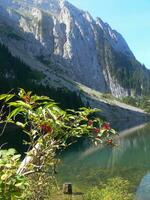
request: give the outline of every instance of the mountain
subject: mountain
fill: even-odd
[[[62,74],[61,75],[95,90],[105,93],[110,93],[117,97],[121,97],[131,95],[145,95],[150,93],[150,71],[138,62],[122,36],[99,18],[98,17],[95,21],[89,13],[78,9],[68,2],[61,0],[0,0],[0,41],[9,48],[12,54],[22,59],[25,63],[30,65],[33,69],[33,63],[38,62],[37,68],[43,66],[43,70],[50,71],[55,71],[55,76]],[[51,84],[53,77],[50,72],[44,79],[45,84]]]
[[[5,92],[14,90],[21,87],[27,90],[28,91],[33,91],[39,95],[43,95],[43,94],[51,97],[57,102],[58,102],[63,109],[69,108],[78,109],[79,107],[83,107],[84,105],[79,95],[74,91],[70,91],[66,89],[62,88],[46,87],[43,85],[37,83],[43,78],[43,74],[36,70],[33,70],[27,65],[18,58],[12,56],[8,49],[8,48],[3,45],[0,44],[0,93],[4,93]]]
[[[84,104],[93,107],[102,108],[102,115],[111,121],[123,119],[133,122],[133,117],[137,124],[139,124],[139,118],[141,121],[145,120],[145,113],[141,110],[121,103],[109,96],[109,100],[104,93],[109,93],[116,97],[121,97],[133,95],[146,95],[150,93],[150,71],[138,62],[122,36],[99,18],[98,17],[95,21],[89,13],[78,9],[68,2],[61,0],[0,0],[0,92],[8,91],[10,88],[23,87],[26,89],[30,89],[39,94],[44,94],[49,95],[65,107],[76,108]]]

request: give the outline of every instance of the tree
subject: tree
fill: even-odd
[[[29,149],[26,157],[15,172],[14,171],[13,176],[8,176],[4,179],[6,173],[7,175],[7,170],[3,165],[1,176],[1,181],[9,182],[9,178],[23,177],[27,177],[29,184],[25,183],[25,186],[28,187],[33,199],[39,198],[44,199],[49,195],[50,190],[47,190],[51,181],[57,187],[55,176],[56,171],[56,167],[59,162],[56,156],[57,152],[67,147],[73,143],[76,138],[84,137],[88,137],[97,144],[100,143],[106,143],[113,146],[113,141],[112,137],[117,133],[110,127],[109,123],[105,122],[99,118],[94,116],[98,110],[83,108],[77,111],[69,109],[65,111],[59,108],[57,104],[47,96],[41,96],[33,95],[32,92],[26,92],[22,88],[17,95],[13,94],[4,94],[0,96],[0,100],[3,101],[4,105],[1,110],[1,114],[2,118],[1,123],[12,123],[22,128],[29,137],[30,138],[29,142],[25,142],[29,145]],[[3,114],[4,109],[8,114]],[[38,184],[34,185],[35,181]],[[9,191],[9,187],[7,186],[8,189],[7,192]],[[10,166],[9,170],[10,172],[11,165]],[[6,189],[3,190],[3,194]],[[26,199],[25,196],[22,198]],[[7,109],[10,111],[8,113]],[[17,162],[18,165],[18,159]],[[13,195],[14,198],[14,192]]]

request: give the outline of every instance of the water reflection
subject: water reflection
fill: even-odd
[[[117,146],[112,148],[111,146],[95,148],[94,146],[89,147],[86,142],[82,142],[81,144],[77,144],[66,152],[63,156],[63,162],[60,167],[59,175],[63,181],[71,181],[77,186],[81,187],[86,188],[99,184],[100,181],[107,178],[112,177],[120,176],[126,179],[130,179],[133,185],[137,188],[144,174],[147,174],[148,171],[150,171],[150,142],[149,144],[150,138],[150,125],[146,125],[144,128],[136,130],[131,134],[125,134],[117,139]],[[146,187],[145,185],[150,184],[150,174],[149,176],[149,182],[147,177],[143,185],[143,181],[142,181],[137,193],[141,195],[141,191],[145,191],[142,189],[140,187],[144,188],[148,188],[150,195],[150,187]],[[142,198],[137,200],[148,200],[147,198],[141,197]],[[134,176],[135,180],[136,181],[132,180],[132,176]]]

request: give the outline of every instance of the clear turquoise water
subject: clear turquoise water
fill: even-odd
[[[58,170],[58,175],[62,182],[72,182],[75,188],[80,191],[84,191],[91,187],[98,185],[102,182],[105,182],[108,178],[121,177],[130,181],[137,195],[137,200],[150,200],[150,173],[149,175],[150,167],[150,124],[143,128],[131,133],[131,134],[116,140],[117,146],[113,147],[109,146],[102,147],[100,146],[97,148],[91,145],[89,145],[87,141],[83,141],[78,143],[74,145],[69,149],[62,155],[62,161]]]

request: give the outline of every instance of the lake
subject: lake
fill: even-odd
[[[106,180],[116,177],[120,177],[130,182],[136,195],[136,200],[150,200],[150,124],[146,124],[142,129],[141,127],[136,130],[126,130],[126,132],[120,134],[121,137],[117,137],[115,147],[109,146],[101,147],[103,146],[95,147],[91,145],[86,141],[82,141],[77,144],[75,144],[62,154],[62,161],[58,169],[58,176],[61,180],[61,183],[66,182],[70,182],[73,184],[75,192],[85,192],[90,188],[94,186],[100,185],[100,183],[105,183]]]

